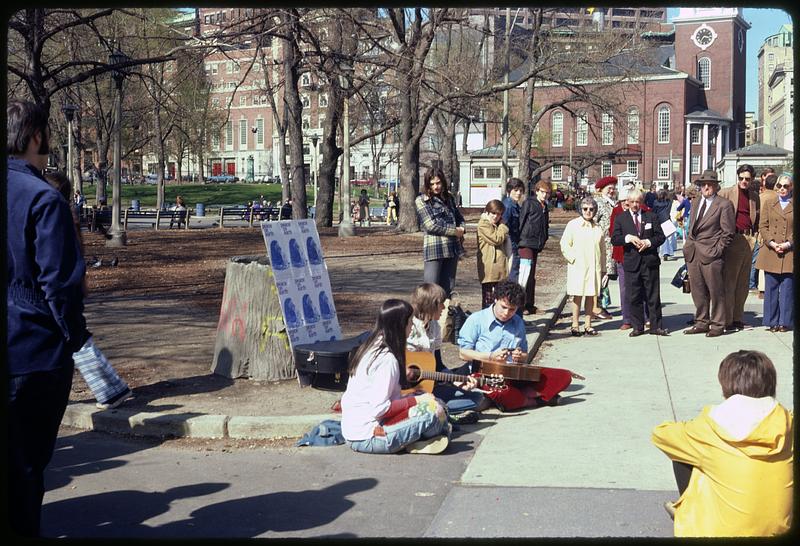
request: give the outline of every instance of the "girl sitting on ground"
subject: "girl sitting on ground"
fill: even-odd
[[[448,422],[445,407],[430,394],[402,396],[401,389],[409,384],[405,362],[406,341],[412,327],[413,308],[408,302],[396,299],[388,299],[382,304],[372,332],[364,344],[359,347],[350,362],[348,385],[341,401],[342,415],[342,432],[347,444],[355,451],[366,453],[395,453],[404,449],[412,453],[441,453],[448,445],[451,428]]]
[[[478,383],[468,376],[470,368],[468,363],[458,368],[449,368],[444,365],[441,355],[442,335],[439,320],[445,306],[446,295],[443,288],[434,283],[423,283],[415,288],[411,297],[411,303],[414,310],[411,332],[407,339],[406,350],[431,352],[435,355],[436,367],[435,371],[455,374],[464,375],[464,382],[459,384],[445,383],[437,383],[433,390],[434,396],[446,403],[448,414],[459,414],[450,418],[452,423],[467,424],[477,422],[478,412],[491,406],[491,402],[479,392],[470,392]]]

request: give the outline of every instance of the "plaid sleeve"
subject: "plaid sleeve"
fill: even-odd
[[[437,222],[433,214],[432,209],[428,202],[424,201],[421,195],[415,201],[415,205],[420,223],[426,233],[434,235],[456,236],[456,226],[443,225]]]

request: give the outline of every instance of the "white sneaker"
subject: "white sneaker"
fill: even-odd
[[[406,447],[406,452],[414,454],[438,454],[443,452],[449,444],[449,440],[447,436],[442,435],[436,437],[415,442]]]
[[[99,409],[104,410],[117,408],[119,406],[125,401],[132,397],[132,392],[129,388],[115,397],[108,401],[104,403],[97,402],[95,406]]]

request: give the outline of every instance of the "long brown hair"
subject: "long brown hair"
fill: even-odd
[[[400,376],[400,385],[406,388],[407,384],[405,365],[406,330],[413,313],[413,308],[408,302],[398,299],[388,299],[381,306],[373,330],[365,342],[358,348],[349,362],[348,373],[354,375],[364,356],[370,349],[374,348],[378,351],[386,349],[397,359]]]
[[[449,185],[445,176],[442,170],[438,168],[430,167],[424,175],[422,193],[424,194],[429,198],[433,196],[431,186],[431,180],[437,178],[441,181],[442,187],[441,198],[445,203],[449,203],[452,198],[451,194],[449,192]]]
[[[721,362],[718,373],[718,379],[722,388],[723,397],[726,399],[735,394],[739,394],[754,398],[759,398],[769,396],[775,397],[777,380],[775,367],[772,362],[764,353],[753,350],[740,350],[727,355]]]
[[[411,301],[415,316],[424,322],[428,322],[435,316],[438,311],[440,304],[444,303],[447,297],[443,288],[437,284],[431,283],[423,283],[415,288],[412,294]]]

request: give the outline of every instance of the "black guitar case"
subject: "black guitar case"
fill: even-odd
[[[348,376],[347,370],[349,359],[352,352],[366,340],[371,332],[367,331],[357,336],[340,340],[330,341],[322,341],[314,343],[294,346],[294,353],[295,365],[300,383],[302,387],[310,386],[317,389],[331,391],[346,391]]]

